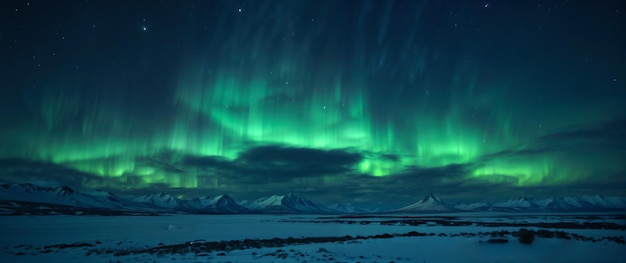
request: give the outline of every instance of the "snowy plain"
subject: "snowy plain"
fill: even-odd
[[[153,216],[1,216],[0,221],[3,230],[0,240],[0,262],[234,262],[461,262],[626,262],[626,245],[606,238],[617,237],[623,240],[626,236],[624,215],[598,214],[592,216],[577,214],[529,214],[515,215],[503,213],[451,213],[453,214],[348,216],[288,215],[188,215],[180,214]],[[595,242],[572,239],[535,237],[533,244],[521,244],[516,237],[505,235],[506,243],[496,244],[486,242],[493,237],[487,233],[497,231],[516,231],[524,224],[531,230],[561,231],[593,238]],[[225,248],[200,253],[179,248],[216,241],[259,240],[272,245],[276,237],[280,245],[236,248],[229,245]],[[595,229],[559,227],[559,223],[608,225]],[[346,237],[350,239],[335,241],[298,242],[307,238],[320,237]],[[425,234],[417,236],[401,236],[412,231]],[[424,222],[418,225],[404,224],[405,220]],[[537,227],[541,223],[552,224],[545,228]],[[177,250],[159,249],[174,246]],[[454,222],[476,222],[463,225]],[[388,225],[391,219],[399,222]],[[493,224],[486,227],[480,222]]]

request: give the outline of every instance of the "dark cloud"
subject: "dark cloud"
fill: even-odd
[[[475,163],[454,164],[436,167],[409,166],[399,173],[381,177],[356,172],[351,167],[358,163],[364,155],[372,157],[372,153],[356,153],[345,150],[321,150],[280,146],[258,146],[243,152],[234,161],[214,156],[186,156],[180,163],[184,168],[216,169],[218,175],[208,175],[210,180],[219,180],[221,186],[216,189],[199,189],[186,191],[186,195],[207,195],[207,191],[227,193],[242,199],[252,199],[267,195],[293,193],[308,196],[320,202],[353,202],[373,205],[387,209],[396,208],[418,200],[428,193],[434,193],[440,196],[460,199],[474,196],[479,192],[495,196],[509,196],[507,192],[517,185],[517,177],[502,175],[494,175],[490,178],[500,182],[486,184],[483,178],[471,178],[471,171],[481,164]],[[377,154],[375,157],[394,159],[394,155]]]
[[[220,156],[209,156],[193,155],[168,151],[142,157],[137,159],[139,165],[155,168],[166,173],[175,173],[181,176],[187,174],[197,178],[199,188],[226,188],[237,185],[231,190],[245,189],[249,193],[260,192],[256,187],[271,185],[274,190],[282,191],[276,187],[280,186],[286,189],[291,189],[290,183],[310,183],[319,184],[324,176],[335,176],[354,173],[354,166],[364,158],[362,153],[352,151],[345,149],[323,150],[307,148],[289,147],[281,145],[265,145],[261,146],[254,146],[240,153],[237,158],[231,159]],[[394,159],[394,155],[379,155],[381,158]]]
[[[130,186],[134,187],[143,184],[143,180],[139,177],[135,176],[131,176],[130,181],[136,181],[129,185],[128,182],[129,177],[125,176],[119,177],[104,177],[89,173],[80,171],[57,164],[49,162],[34,161],[14,158],[8,158],[6,159],[0,159],[0,173],[2,178],[12,182],[22,183],[43,182],[54,182],[55,184],[69,186],[73,188],[80,189],[91,186],[96,186],[101,189],[106,190],[115,190],[128,188]]]
[[[74,185],[79,184],[84,179],[94,179],[95,175],[74,170],[57,164],[46,162],[34,161],[23,159],[9,158],[9,159],[0,159],[0,169],[4,178],[10,178],[14,180],[25,181],[36,178],[45,178],[50,181],[52,177],[58,180],[63,180],[59,183],[65,183]]]
[[[400,157],[398,155],[394,154],[381,154],[379,158],[383,160],[392,161],[396,162],[400,160]]]
[[[289,147],[277,145],[255,147],[243,152],[239,155],[238,160],[251,163],[271,163],[292,164],[300,166],[312,166],[325,165],[337,167],[342,167],[356,164],[362,160],[362,155],[344,150],[324,150],[309,148],[303,148]]]
[[[220,156],[194,156],[190,155],[184,157],[180,163],[183,167],[206,168],[214,168],[227,171],[231,170],[236,171],[241,170],[234,161],[225,158]]]
[[[157,158],[151,156],[149,157],[137,157],[136,161],[138,165],[143,165],[155,168],[160,170],[164,172],[178,174],[185,173],[185,171],[179,167],[172,163],[167,160],[165,160]]]
[[[401,160],[402,156],[395,154],[387,152],[380,152],[363,150],[359,150],[358,152],[362,157],[364,159],[376,159],[385,161],[389,161],[396,162]]]
[[[238,157],[232,160],[217,156],[185,156],[176,164],[186,170],[198,169],[208,171],[207,175],[199,176],[212,182],[219,181],[219,188],[203,188],[183,191],[172,187],[171,192],[182,192],[186,195],[201,195],[227,193],[242,199],[254,199],[265,195],[295,193],[306,196],[321,202],[348,202],[367,203],[386,208],[394,208],[405,203],[420,199],[426,194],[431,192],[439,194],[456,194],[471,191],[484,185],[477,183],[473,184],[464,179],[475,164],[455,164],[437,167],[426,167],[410,166],[400,173],[381,177],[356,172],[353,167],[361,161],[365,156],[393,161],[398,159],[397,155],[378,154],[358,152],[342,149],[329,150],[289,147],[278,145],[251,147],[240,153]]]
[[[545,154],[547,153],[556,151],[556,148],[550,148],[544,147],[542,148],[531,148],[513,149],[509,149],[497,152],[490,154],[484,155],[479,159],[482,161],[489,161],[494,159],[507,158],[511,158],[528,157]],[[532,146],[526,146],[529,147],[534,147]]]
[[[480,158],[479,162],[487,162],[495,159],[508,158],[522,158],[533,157],[552,153],[573,152],[599,153],[606,152],[610,150],[626,151],[626,119],[619,119],[599,124],[583,126],[572,127],[554,132],[537,138],[529,144],[516,147],[485,155]]]
[[[467,175],[468,172],[471,171],[472,164],[450,164],[450,165],[435,167],[427,167],[411,166],[407,167],[405,171],[399,175],[408,178],[413,178],[421,180],[438,180],[442,178],[446,178],[450,179],[455,178],[461,178]]]
[[[626,141],[626,118],[611,121],[592,126],[587,126],[564,129],[551,134],[546,135],[539,138],[542,141],[548,142],[555,141],[559,141],[598,140],[625,143]]]
[[[305,176],[315,176],[342,173],[352,171],[352,166],[357,165],[364,157],[359,153],[339,149],[331,150],[325,150],[306,148],[287,147],[278,145],[270,145],[251,148],[239,154],[236,161],[243,171],[255,174],[274,175]]]

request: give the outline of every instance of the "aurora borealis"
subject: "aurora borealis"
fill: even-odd
[[[539,196],[581,194],[626,194],[626,11],[620,1],[403,1],[2,1],[0,43],[0,180],[64,185],[88,189],[109,189],[130,194],[163,191],[185,196],[230,193],[239,200],[292,192],[322,201],[371,202],[413,200],[430,191],[449,198]]]

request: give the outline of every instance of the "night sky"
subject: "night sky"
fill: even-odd
[[[290,192],[320,202],[407,204],[431,193],[443,198],[490,201],[524,196],[537,197],[589,194],[626,195],[626,10],[622,1],[383,1],[289,0],[255,1],[88,1],[1,1],[0,10],[0,181],[49,185],[65,185],[84,190],[106,189],[129,195],[165,191],[184,197],[227,193],[240,200]]]

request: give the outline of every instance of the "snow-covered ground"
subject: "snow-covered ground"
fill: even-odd
[[[327,262],[626,262],[626,244],[622,243],[626,235],[626,223],[624,215],[602,215],[556,214],[547,215],[475,214],[462,214],[429,215],[405,217],[392,215],[353,218],[307,215],[173,215],[149,216],[0,216],[2,231],[0,242],[0,262],[135,262],[252,262],[313,262],[321,260]],[[536,236],[532,244],[522,244],[511,233],[497,238],[508,240],[503,244],[487,243],[494,237],[488,232],[507,231],[514,232],[520,230],[520,224],[531,230],[561,231],[594,239],[585,241],[574,238],[544,238]],[[453,222],[476,222],[459,226]],[[575,226],[590,226],[598,229],[579,228]],[[384,223],[395,220],[399,223],[390,224]],[[491,223],[487,227],[479,223]],[[314,237],[329,237],[324,239]]]

